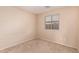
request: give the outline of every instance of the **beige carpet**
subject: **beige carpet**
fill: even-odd
[[[52,43],[44,40],[38,39],[34,39],[36,40],[30,40],[32,41],[25,42],[16,46],[9,48],[6,49],[1,51],[0,52],[11,53],[28,53],[26,52],[35,53],[53,53],[51,52],[56,53],[62,53],[67,52],[65,53],[69,53],[73,52],[71,53],[77,52],[77,49],[72,48],[61,45],[56,43]]]

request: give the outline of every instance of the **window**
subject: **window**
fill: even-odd
[[[56,15],[50,15],[45,17],[45,29],[47,29],[58,30],[59,28],[59,14],[54,14]]]

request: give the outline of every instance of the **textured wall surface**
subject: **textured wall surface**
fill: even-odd
[[[77,27],[78,13],[78,7],[65,7],[63,8],[57,9],[50,11],[46,13],[41,13],[43,14],[38,15],[38,36],[39,38],[44,39],[49,41],[58,43],[64,45],[72,47],[77,48],[76,42],[77,44],[76,40],[77,42],[77,36],[78,30],[77,32],[78,26]],[[60,22],[59,26],[59,30],[46,30],[45,27],[45,16],[49,15],[53,15],[54,14],[59,14],[60,15],[59,18],[60,16],[59,21],[60,21],[59,24]]]
[[[31,40],[35,38],[35,27],[36,23],[35,25],[36,17],[36,16],[32,14],[19,9],[14,7],[0,7],[0,49],[3,49],[7,47],[15,45],[23,41],[26,41]]]

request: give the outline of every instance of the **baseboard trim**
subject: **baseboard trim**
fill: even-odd
[[[65,45],[61,43],[59,43],[55,41],[51,41],[47,39],[42,37],[37,37],[40,39],[48,41],[54,43],[62,45],[68,47],[75,49],[78,51],[78,49],[74,47]]]
[[[23,39],[19,41],[14,42],[12,45],[9,45],[5,47],[0,49],[0,51],[4,50],[11,47],[18,45],[27,41],[29,41],[35,39],[34,37],[30,38]],[[27,40],[28,39],[30,40]]]

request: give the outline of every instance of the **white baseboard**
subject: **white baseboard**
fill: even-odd
[[[35,39],[35,37],[27,37],[29,38],[22,39],[18,41],[14,42],[11,44],[5,46],[1,48],[0,49],[1,50],[2,50],[15,46],[24,42]]]
[[[54,41],[48,40],[47,38],[39,36],[38,38],[44,40],[55,43],[65,46],[70,47],[76,49],[77,49],[77,47],[71,46],[69,46],[65,44]]]

